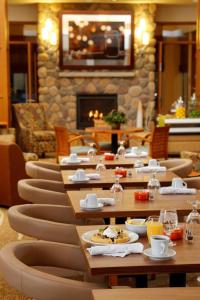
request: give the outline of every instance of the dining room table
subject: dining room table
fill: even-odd
[[[86,133],[88,133],[93,134],[96,138],[98,140],[97,134],[111,134],[111,139],[112,151],[113,153],[117,153],[118,146],[118,139],[123,140],[121,139],[125,140],[127,136],[128,136],[133,133],[139,132],[143,132],[144,130],[143,128],[131,127],[127,127],[121,126],[121,128],[119,129],[115,129],[104,127],[89,127],[85,128]]]
[[[106,189],[110,189],[114,182],[115,182],[116,178],[114,170],[110,169],[107,169],[101,173],[99,179],[93,179],[85,180],[81,182],[72,180],[72,176],[75,174],[74,170],[61,170],[62,177],[64,185],[64,187],[67,191],[72,190],[88,189],[97,188]],[[132,172],[131,176],[124,177],[120,178],[120,183],[123,188],[146,188],[149,181],[153,174],[153,172],[144,173],[140,172],[139,174],[135,168],[131,170]],[[162,186],[166,186],[171,184],[173,178],[178,177],[174,172],[168,171],[162,172],[157,172],[156,177]],[[89,169],[90,170],[85,170],[86,175],[90,176],[91,174],[95,174],[93,170]]]
[[[185,286],[186,282],[186,273],[200,272],[200,239],[195,240],[193,243],[188,243],[185,239],[177,240],[175,245],[172,249],[174,254],[170,259],[153,259],[149,256],[144,254],[150,246],[147,237],[140,237],[138,241],[144,245],[144,252],[140,253],[141,254],[132,253],[124,257],[103,255],[91,255],[86,248],[90,248],[92,243],[91,240],[85,238],[86,234],[90,233],[103,228],[103,226],[92,225],[88,226],[75,226],[80,240],[80,246],[87,264],[88,269],[91,275],[95,276],[98,275],[102,275],[106,276],[109,285],[114,282],[118,285],[117,277],[123,275],[137,275],[146,276],[150,274],[163,273],[170,274],[170,280],[169,282],[170,286]],[[125,229],[123,225],[116,225],[123,229]],[[114,276],[115,280],[112,280]]]
[[[133,168],[134,164],[139,160],[143,165],[147,165],[150,158],[149,156],[144,157],[139,155],[134,157],[124,157],[120,156],[117,158],[112,159],[114,160],[106,160],[104,156],[105,155],[97,155],[91,159],[87,157],[84,157],[78,156],[78,160],[77,163],[71,162],[73,163],[67,162],[63,162],[63,160],[69,159],[69,155],[68,157],[64,156],[59,156],[58,161],[61,170],[75,170],[79,168],[86,169],[95,169],[98,164],[101,163],[105,165],[106,169],[114,169],[117,167],[129,168]]]
[[[159,215],[161,210],[167,210],[175,208],[179,217],[187,216],[192,209],[192,202],[200,199],[200,190],[197,190],[197,194],[166,194],[162,195],[157,191],[153,200],[135,200],[135,192],[138,190],[132,189],[124,190],[123,201],[115,201],[113,193],[109,190],[102,190],[92,191],[97,194],[97,199],[104,200],[114,199],[114,205],[105,205],[102,207],[96,209],[92,209],[88,210],[80,207],[80,200],[87,198],[88,191],[84,190],[80,191],[67,191],[67,196],[71,204],[74,214],[77,219],[98,218],[114,218],[123,217],[142,218],[146,218],[153,215]]]
[[[199,298],[200,288],[198,287],[176,287],[172,288],[166,287],[161,287],[157,288],[151,288],[147,290],[146,288],[136,289],[127,288],[119,289],[121,288],[109,289],[93,289],[92,292],[92,300],[127,300],[139,300],[137,299],[144,300],[153,300],[158,299],[167,300],[171,299],[176,300],[187,300],[185,299],[198,300]]]

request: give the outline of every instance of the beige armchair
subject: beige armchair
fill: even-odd
[[[21,147],[24,152],[31,152],[35,153],[40,156],[44,155],[46,153],[51,152],[55,152],[55,133],[52,126],[48,123],[48,119],[46,116],[47,109],[47,105],[42,103],[24,103],[22,104],[14,104],[14,108],[16,120],[17,134],[17,141]]]
[[[105,285],[98,283],[82,281],[76,275],[77,272],[82,272],[87,274],[87,267],[83,255],[79,246],[41,241],[25,241],[21,242],[13,242],[6,245],[0,250],[0,270],[5,280],[13,287],[27,296],[39,300],[64,300],[68,299],[85,300],[91,300],[91,293],[92,289],[101,288],[105,288]],[[75,271],[74,277],[72,280],[72,271]]]

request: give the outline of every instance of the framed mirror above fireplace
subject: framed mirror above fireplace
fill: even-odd
[[[109,69],[133,69],[133,19],[132,12],[128,11],[65,11],[60,14],[60,69]]]

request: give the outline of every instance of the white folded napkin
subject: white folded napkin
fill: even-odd
[[[148,153],[143,151],[142,152],[138,154],[130,152],[131,153],[125,153],[124,157],[127,158],[132,158],[147,157],[148,155]]]
[[[62,164],[77,163],[85,162],[89,162],[90,159],[86,157],[78,157],[77,160],[72,161],[71,159],[70,161],[70,157],[65,157],[61,159],[60,163]]]
[[[167,186],[169,187],[162,187],[159,189],[159,193],[162,194],[196,194],[197,190],[194,188],[175,188],[171,186]]]
[[[93,180],[97,180],[100,179],[100,174],[98,173],[87,173],[86,175],[89,179]]]
[[[89,162],[90,160],[90,158],[88,157],[80,157],[78,158],[82,161],[80,162]]]
[[[98,173],[88,173],[90,174],[86,174],[85,178],[87,179],[88,178],[91,180],[96,180],[100,179],[100,174]],[[73,180],[74,179],[74,175],[69,175],[68,178],[69,180]]]
[[[100,203],[104,205],[104,206],[108,205],[108,206],[110,205],[111,206],[115,205],[115,199],[113,198],[98,198],[97,201],[98,199],[98,203]],[[86,208],[86,201],[85,199],[81,199],[80,202],[80,207],[82,208]]]
[[[111,245],[95,246],[88,248],[87,249],[91,256],[92,255],[98,255],[115,256],[124,257],[129,254],[134,253],[142,253],[144,247],[142,243],[135,243],[131,244],[115,244]]]
[[[136,172],[139,173],[148,172],[146,173],[151,172],[164,172],[166,171],[166,167],[164,166],[155,166],[157,167],[143,166],[145,167],[140,167],[136,169]]]
[[[115,199],[113,198],[98,198],[98,202],[103,204],[104,206],[108,205],[112,206],[115,205]]]
[[[68,179],[74,181],[76,178],[76,176],[74,175],[70,175],[69,174]],[[89,176],[84,176],[86,177],[82,180],[79,181],[85,181],[85,178],[87,181],[88,177]]]

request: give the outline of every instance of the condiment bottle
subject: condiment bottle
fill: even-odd
[[[180,96],[176,103],[176,118],[184,118],[186,117],[186,113],[184,103],[182,97]]]

